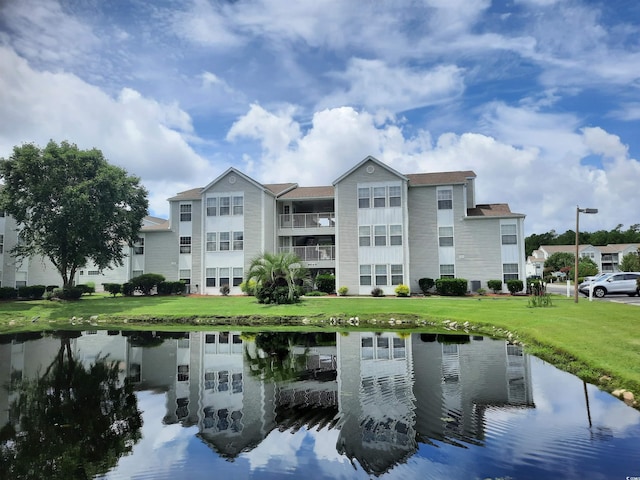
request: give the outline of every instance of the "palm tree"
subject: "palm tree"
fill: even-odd
[[[308,276],[308,270],[302,265],[301,260],[298,256],[290,252],[279,253],[275,254],[266,252],[255,257],[251,262],[246,281],[254,280],[256,283],[256,291],[281,287],[288,287],[287,298],[290,304],[297,299],[296,290],[297,285]],[[276,298],[269,298],[270,302],[278,303]]]

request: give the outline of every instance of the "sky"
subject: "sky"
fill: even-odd
[[[575,229],[576,208],[599,208],[599,214],[580,216],[580,231],[611,230],[621,223],[624,230],[640,222],[640,3],[635,0],[409,0],[403,1],[361,0],[0,0],[0,157],[8,158],[16,145],[68,141],[83,149],[99,148],[112,163],[141,178],[149,192],[150,214],[168,218],[168,198],[187,189],[205,186],[232,166],[261,183],[297,182],[301,186],[328,185],[370,154],[402,173],[474,170],[478,203],[509,203],[512,211],[525,214],[525,234]]]

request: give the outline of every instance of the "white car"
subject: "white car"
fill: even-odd
[[[635,296],[638,292],[638,288],[637,279],[640,278],[640,272],[617,272],[606,277],[600,278],[592,282],[590,285],[593,290],[593,295],[598,298],[602,298],[609,294],[626,294],[630,296]],[[589,286],[587,286],[587,296],[588,294],[588,290]]]
[[[598,275],[585,277],[582,283],[579,284],[578,288],[579,292],[585,295],[585,296],[589,296],[589,286],[596,281],[603,280],[614,274],[614,273],[599,273]]]

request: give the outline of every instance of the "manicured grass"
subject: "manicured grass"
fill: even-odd
[[[0,333],[64,329],[88,329],[92,328],[176,330],[219,327],[232,325],[240,329],[311,328],[375,330],[380,329],[401,329],[441,331],[445,329],[466,330],[473,334],[486,334],[515,339],[525,344],[529,352],[608,390],[621,387],[640,395],[640,307],[604,302],[589,302],[582,298],[578,304],[562,296],[554,296],[552,308],[528,308],[528,298],[511,296],[454,298],[448,297],[377,298],[367,297],[309,297],[295,305],[268,306],[258,304],[253,297],[110,297],[94,294],[75,302],[28,301],[0,303]],[[359,326],[350,325],[349,318],[359,317]]]

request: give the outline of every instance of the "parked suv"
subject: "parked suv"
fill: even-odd
[[[589,296],[589,286],[595,282],[604,280],[614,274],[611,272],[606,273],[600,273],[594,276],[589,277],[585,277],[583,282],[579,284],[578,288],[579,292],[585,295],[585,296]]]
[[[637,278],[640,278],[640,272],[617,272],[605,278],[601,278],[591,283],[593,290],[593,295],[596,297],[601,298],[609,294],[626,294],[630,296],[635,296],[638,292]],[[587,288],[587,295],[588,293],[588,286]]]

